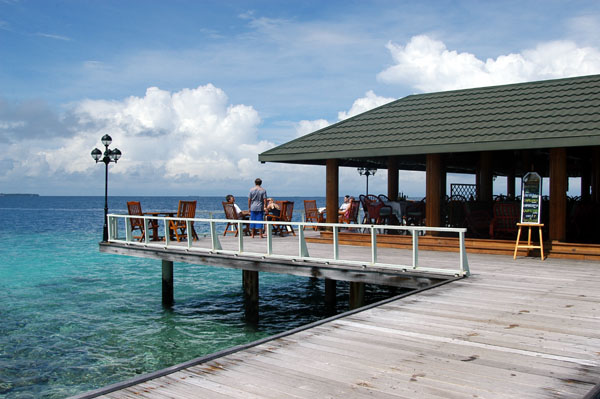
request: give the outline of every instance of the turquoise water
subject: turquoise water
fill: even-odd
[[[260,275],[260,322],[256,325],[245,323],[240,271],[179,263],[174,264],[175,305],[170,309],[163,308],[161,301],[161,268],[160,261],[98,253],[103,207],[103,197],[0,197],[0,378],[0,398],[61,398],[94,389],[237,345],[249,342],[329,316],[324,306],[323,282],[299,277],[266,273]],[[179,198],[145,197],[140,199],[145,210],[175,209]],[[198,217],[207,217],[207,212],[221,208],[221,198],[198,197]],[[391,295],[389,290],[368,286],[367,301],[372,302]],[[125,213],[125,201],[136,198],[111,197],[109,203],[110,212]],[[347,310],[347,285],[338,283],[338,312]],[[302,203],[300,198],[289,198],[297,204]]]

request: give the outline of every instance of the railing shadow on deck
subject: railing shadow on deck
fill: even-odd
[[[186,218],[108,214],[109,242],[153,248],[180,250],[194,252],[237,256],[241,255],[260,258],[281,259],[300,262],[309,261],[327,264],[349,265],[367,267],[392,268],[396,270],[430,272],[458,276],[468,276],[470,273],[465,246],[466,228],[356,224],[291,222],[235,220],[228,219]],[[445,269],[419,266],[419,236],[429,232],[458,234],[459,258],[457,268]],[[412,264],[386,263],[378,261],[377,246],[378,231],[395,230],[399,233],[412,235]],[[341,259],[338,232],[342,229],[352,229],[370,233],[370,261]],[[311,257],[305,238],[304,228],[315,228],[332,230],[331,257]],[[275,254],[273,250],[273,228],[288,229],[287,225],[295,229],[298,250],[296,255]],[[264,252],[248,251],[245,247],[244,225],[251,223],[264,225],[266,232],[266,247]],[[163,236],[160,241],[152,241],[149,234],[145,234],[141,242],[133,236],[129,219],[142,219],[147,233],[151,224],[150,220],[159,221]],[[207,240],[194,240],[193,234],[187,234],[186,242],[177,242],[172,238],[172,233],[169,229],[169,221],[185,221],[189,233],[194,226]],[[227,224],[236,224],[238,232],[236,249],[223,249],[220,237]],[[124,238],[120,233],[124,231]]]

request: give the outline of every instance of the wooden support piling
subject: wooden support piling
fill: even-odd
[[[242,275],[244,296],[245,316],[246,321],[251,322],[258,322],[259,316],[259,271],[243,270]]]
[[[349,306],[351,310],[364,306],[365,302],[365,287],[363,282],[350,282],[349,302]]]
[[[332,310],[334,311],[336,307],[336,280],[329,279],[325,279],[325,305],[328,310]]]
[[[174,304],[174,299],[173,276],[173,262],[166,260],[162,260],[162,302],[163,306],[170,307]]]

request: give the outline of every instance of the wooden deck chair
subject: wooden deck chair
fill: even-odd
[[[286,207],[286,201],[274,201],[279,208],[279,216],[268,212],[265,216],[265,221],[283,221],[285,217]],[[272,225],[271,227],[274,234],[278,234],[282,236],[285,230],[285,226],[281,225]]]
[[[308,223],[319,223],[320,221],[318,209],[316,204],[316,200],[304,200],[305,220]],[[318,229],[317,226],[314,226],[313,229],[316,230]]]
[[[142,218],[129,218],[130,227],[132,232],[139,231],[141,235],[137,236],[133,235],[133,238],[138,239],[140,242],[144,240],[145,236],[144,221]],[[127,202],[127,206],[129,215],[139,216],[143,216],[140,202],[136,201]]]
[[[353,222],[356,224],[358,223],[357,220],[360,207],[360,202],[356,200],[350,200],[350,204],[347,211],[344,214],[340,215],[340,223],[346,223],[351,224],[349,223]]]
[[[239,220],[240,218],[237,212],[233,203],[226,202],[222,202],[223,207],[225,214],[226,219],[231,220]],[[225,229],[223,236],[225,236],[229,233],[233,233],[236,238],[239,233],[238,228],[238,224],[234,222],[228,222]],[[245,235],[249,234],[248,224],[245,224],[243,231]]]
[[[282,209],[282,220],[288,222],[292,222],[293,215],[294,203],[293,201],[284,201],[284,209]],[[292,224],[288,224],[290,225],[281,226],[287,234],[290,230],[295,237],[295,232]]]
[[[512,201],[514,202],[494,202],[493,207],[493,217],[489,226],[489,234],[492,239],[500,236],[504,236],[512,238],[517,234],[517,224],[520,220],[520,203]]]
[[[279,217],[268,213],[266,216],[266,221],[272,221],[291,222],[293,215],[294,202],[290,201],[274,201],[279,207],[280,213]],[[295,231],[292,225],[285,225],[273,225],[272,228],[274,233],[282,236],[291,232],[295,237]]]
[[[138,236],[133,235],[133,238],[138,239],[141,243],[145,238],[145,233],[144,222],[143,218],[130,218],[129,221],[131,228],[132,233],[138,230],[141,234]],[[139,216],[143,216],[144,214],[142,211],[140,201],[128,201],[127,206],[129,215]],[[153,230],[158,229],[158,223],[156,219],[152,219],[148,221],[148,228],[153,229]]]
[[[176,239],[179,243],[182,239],[187,239],[187,222],[184,220],[169,220],[169,230],[173,231],[176,237]],[[194,218],[196,210],[196,201],[186,201],[180,200],[178,207],[177,218]],[[194,229],[194,224],[195,223],[191,222],[190,226],[193,239],[198,240],[198,237]]]

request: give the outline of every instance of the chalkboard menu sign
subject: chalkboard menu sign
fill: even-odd
[[[541,204],[542,182],[542,178],[535,172],[528,172],[522,179],[522,192],[521,223],[539,224],[541,216]]]

